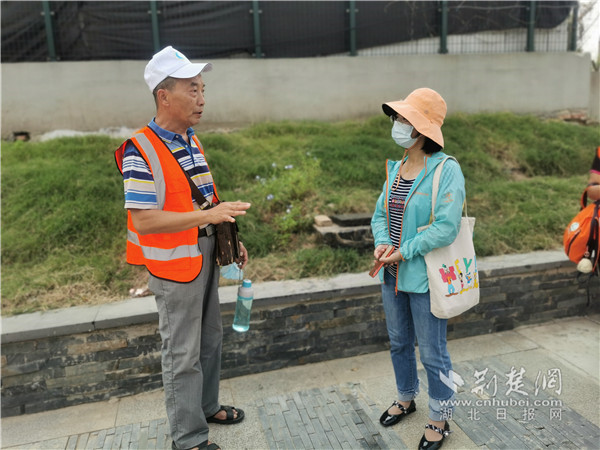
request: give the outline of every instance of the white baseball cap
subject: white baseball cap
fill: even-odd
[[[144,76],[146,82],[152,93],[158,84],[168,77],[179,78],[193,78],[203,71],[208,71],[212,69],[212,63],[191,63],[186,56],[169,45],[155,54],[146,66]]]

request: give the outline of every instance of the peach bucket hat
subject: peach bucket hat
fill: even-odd
[[[416,130],[423,135],[431,139],[443,148],[444,146],[444,141],[441,129],[447,111],[447,107],[446,103],[439,93],[429,88],[419,88],[410,93],[404,100],[393,101],[382,104],[383,111],[386,115],[391,116],[399,114],[409,121]]]

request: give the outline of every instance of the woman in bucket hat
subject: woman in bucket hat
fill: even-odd
[[[380,421],[383,426],[395,425],[417,409],[414,400],[419,391],[415,351],[415,338],[418,342],[421,361],[427,373],[429,400],[429,422],[419,445],[419,449],[439,449],[450,432],[448,422],[452,415],[454,396],[454,385],[452,381],[452,365],[446,345],[447,320],[437,318],[431,313],[427,271],[423,255],[436,248],[450,245],[458,234],[465,195],[464,178],[459,165],[453,160],[447,161],[443,167],[435,209],[435,219],[432,226],[420,232],[416,229],[429,223],[431,212],[432,179],[436,167],[446,156],[442,151],[444,141],[441,129],[447,110],[446,103],[435,90],[420,87],[403,99],[382,104],[383,111],[393,122],[391,134],[393,140],[406,151],[400,161],[387,161],[387,176],[371,222],[375,245],[374,258],[387,266],[379,272],[382,283],[382,296],[391,348],[391,357],[395,375],[398,398],[381,416]],[[394,245],[394,252],[385,258],[384,251],[390,245]]]

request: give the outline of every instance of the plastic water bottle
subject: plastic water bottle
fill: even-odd
[[[249,328],[251,309],[253,300],[253,288],[250,280],[243,280],[242,285],[239,287],[234,320],[232,326],[235,331],[244,332],[248,330]]]

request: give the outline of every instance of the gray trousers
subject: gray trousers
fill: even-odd
[[[198,277],[190,283],[179,283],[158,278],[150,275],[149,288],[155,295],[159,317],[159,328],[162,340],[162,375],[166,401],[166,409],[170,425],[171,436],[177,447],[181,449],[192,448],[207,440],[209,428],[206,419],[219,411],[219,388],[221,361],[222,337],[223,332],[218,293],[219,270],[214,261],[215,235],[199,238],[199,246],[203,256],[203,267]]]

